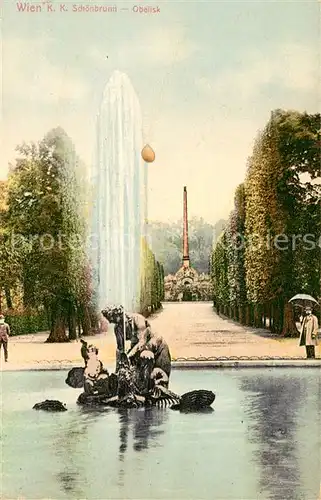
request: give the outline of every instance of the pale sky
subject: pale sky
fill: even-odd
[[[235,187],[244,180],[246,164],[257,130],[264,127],[272,109],[279,108],[318,112],[320,69],[319,53],[320,33],[319,23],[320,5],[317,1],[206,1],[136,2],[140,5],[158,5],[161,13],[144,15],[131,12],[135,2],[117,2],[118,13],[96,13],[72,12],[73,1],[64,2],[70,12],[59,12],[59,1],[52,0],[57,12],[46,13],[42,2],[43,12],[17,12],[16,2],[5,0],[3,4],[2,39],[2,114],[0,178],[6,178],[8,161],[15,159],[15,146],[23,141],[40,140],[49,129],[61,125],[72,139],[80,156],[90,166],[94,154],[95,122],[102,91],[113,71],[118,69],[127,73],[139,98],[144,118],[145,142],[151,144],[156,153],[156,160],[149,168],[149,218],[153,220],[178,220],[182,215],[182,193],[184,184],[188,187],[189,214],[199,216],[210,222],[227,217],[233,201]],[[104,5],[93,0],[87,0],[87,5]]]

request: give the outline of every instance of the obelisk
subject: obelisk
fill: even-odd
[[[187,191],[186,186],[184,186],[183,197],[183,268],[184,266],[186,268],[190,266],[189,251],[188,238],[188,221],[187,200]]]

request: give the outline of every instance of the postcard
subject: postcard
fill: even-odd
[[[320,461],[320,304],[321,223],[320,202],[320,1],[150,0],[2,0],[1,13],[0,308],[1,428],[0,498],[4,500],[321,500]]]

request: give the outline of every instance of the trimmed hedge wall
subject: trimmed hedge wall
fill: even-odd
[[[5,315],[5,321],[9,324],[11,331],[11,336],[14,336],[28,334],[33,334],[39,332],[51,330],[50,329],[47,316],[44,314],[40,315]]]

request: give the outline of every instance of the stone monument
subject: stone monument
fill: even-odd
[[[104,309],[101,313],[108,319],[116,323],[115,333],[117,349],[115,373],[110,374],[104,367],[98,356],[98,349],[94,346],[82,341],[81,353],[85,363],[83,368],[73,368],[69,372],[65,383],[74,388],[84,388],[78,399],[78,404],[86,406],[135,408],[142,407],[162,407],[166,406],[183,411],[197,411],[208,409],[215,400],[215,395],[212,391],[204,390],[191,391],[181,396],[169,390],[169,381],[171,369],[171,360],[168,346],[163,338],[153,333],[150,325],[144,317],[142,322],[138,314],[132,315],[125,312],[122,306]],[[126,352],[126,339],[130,341],[130,349]],[[122,334],[123,341],[119,342]]]
[[[189,252],[188,218],[188,212],[187,189],[184,185],[183,194],[183,250],[182,265],[175,275],[169,275],[164,278],[165,296],[165,301],[180,301],[203,300],[211,300],[212,296],[212,287],[210,277],[204,273],[200,274],[191,266]]]

